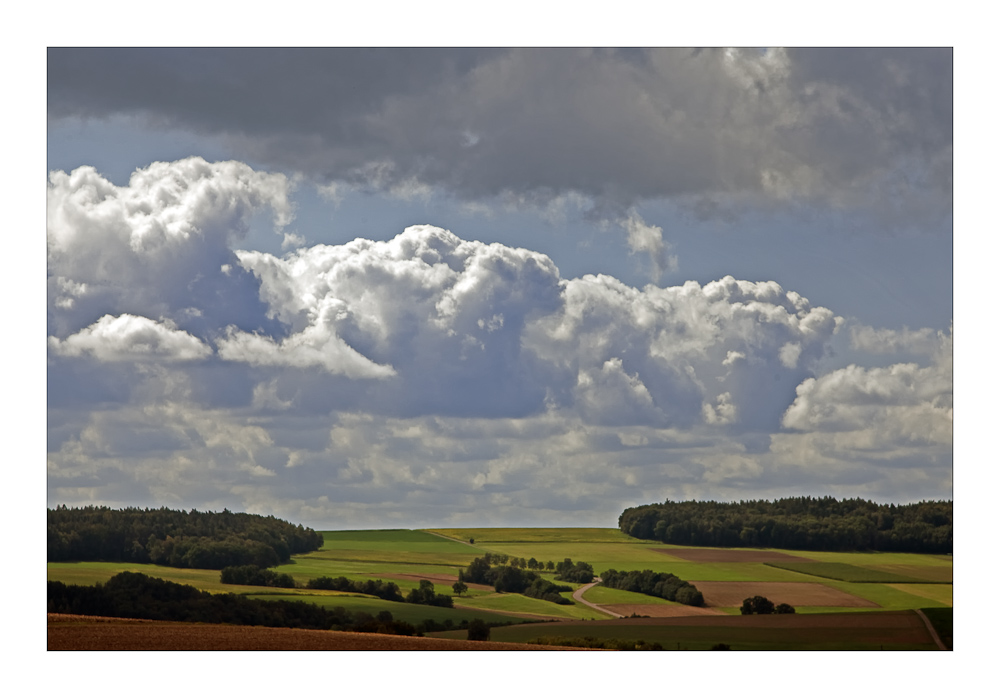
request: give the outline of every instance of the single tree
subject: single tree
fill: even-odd
[[[490,639],[490,628],[483,620],[476,618],[471,621],[468,626],[467,639],[471,641],[486,641]]]
[[[452,586],[453,590],[456,595],[461,596],[468,590],[468,586],[462,581],[456,581]]]

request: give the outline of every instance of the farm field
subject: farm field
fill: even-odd
[[[492,640],[527,642],[542,636],[612,637],[662,643],[665,649],[707,649],[720,641],[738,649],[933,649],[937,648],[914,609],[939,609],[949,614],[953,602],[951,556],[892,553],[825,553],[810,551],[681,547],[629,538],[616,529],[471,529],[326,531],[322,548],[273,569],[291,574],[299,588],[281,589],[221,584],[218,570],[182,569],[152,565],[100,562],[48,563],[48,578],[70,584],[100,584],[121,571],[133,571],[189,585],[211,593],[242,593],[254,598],[299,600],[373,615],[388,609],[395,619],[416,623],[427,620],[457,625],[478,617],[491,624],[516,623],[492,629]],[[608,613],[581,604],[561,605],[516,594],[497,593],[490,587],[472,584],[462,596],[454,595],[451,587],[460,571],[486,552],[556,563],[566,558],[591,564],[598,575],[606,569],[667,571],[695,585],[705,596],[706,607],[695,608],[640,594],[595,585],[582,596]],[[319,576],[392,580],[405,595],[424,579],[432,581],[436,592],[452,596],[454,608],[390,602],[364,595],[301,588],[310,580]],[[795,616],[744,617],[738,613],[743,599],[758,594],[796,607]],[[451,630],[434,636],[465,639],[465,630]],[[554,581],[552,571],[541,575]]]
[[[856,614],[830,614],[770,616],[712,616],[661,618],[631,618],[601,621],[581,621],[543,626],[535,624],[494,628],[491,639],[509,642],[532,642],[543,637],[593,637],[601,639],[615,638],[660,643],[665,650],[707,650],[719,643],[729,644],[732,650],[932,650],[938,649],[921,619],[912,611]],[[433,633],[433,637],[460,638],[460,632]]]

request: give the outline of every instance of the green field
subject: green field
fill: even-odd
[[[769,562],[764,564],[773,567],[815,576],[843,581],[865,583],[920,583],[928,580],[900,574],[896,572],[880,569],[865,567],[838,562]]]
[[[771,651],[804,650],[936,650],[928,635],[922,639],[909,630],[894,628],[890,621],[882,625],[873,622],[872,627],[824,627],[821,623],[814,627],[790,628],[776,622],[773,627],[741,627],[740,617],[721,620],[732,625],[693,620],[686,624],[626,623],[611,621],[582,624],[535,624],[494,628],[491,632],[491,640],[511,642],[531,642],[543,637],[585,637],[642,640],[648,643],[660,643],[664,650],[708,650],[718,643],[728,644],[734,650],[767,650]],[[460,630],[431,634],[436,637],[455,638],[465,637]]]
[[[667,649],[706,649],[721,641],[737,649],[901,649],[934,649],[934,644],[898,642],[892,633],[846,627],[816,629],[804,628],[719,627],[701,619],[678,625],[678,619],[644,618],[646,625],[625,625],[584,604],[560,605],[515,594],[499,594],[490,589],[470,589],[461,597],[453,596],[454,609],[390,602],[372,597],[301,588],[311,579],[321,576],[392,580],[405,594],[424,578],[433,580],[436,592],[452,595],[451,582],[473,559],[489,552],[545,562],[569,559],[591,563],[598,575],[606,569],[668,571],[689,582],[798,582],[827,586],[876,603],[878,608],[799,606],[798,616],[871,618],[870,613],[925,611],[932,622],[945,624],[952,605],[952,561],[950,557],[899,553],[824,553],[809,551],[781,551],[804,559],[800,562],[691,562],[669,553],[684,548],[629,538],[616,529],[471,529],[326,531],[322,548],[273,569],[291,574],[300,588],[289,590],[220,584],[218,570],[181,569],[152,565],[100,562],[48,563],[48,578],[70,584],[101,584],[120,571],[133,571],[193,586],[214,593],[238,593],[260,598],[301,600],[355,612],[391,611],[394,618],[416,624],[426,619],[457,624],[478,617],[495,624],[515,621],[518,625],[493,629],[493,639],[520,642],[544,635],[610,637],[660,643]],[[595,604],[631,604],[679,606],[663,599],[595,585],[583,597]],[[738,622],[738,608],[718,608],[725,618]],[[531,617],[564,619],[572,624],[556,622],[530,623]],[[578,624],[589,619],[605,619],[595,625]],[[456,630],[442,636],[464,636],[464,631]]]

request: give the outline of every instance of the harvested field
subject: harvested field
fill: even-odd
[[[776,604],[787,603],[793,606],[815,606],[861,608],[880,608],[876,603],[819,583],[803,582],[733,582],[691,581],[693,585],[702,593],[708,607],[739,607],[746,598],[758,595],[764,596]]]
[[[600,607],[627,617],[633,614],[657,618],[680,617],[688,617],[706,615],[725,615],[724,613],[715,609],[682,605],[664,604],[605,604]]]
[[[523,644],[410,637],[376,634],[264,627],[182,623],[48,614],[48,651],[78,650],[107,651],[135,650],[156,651],[172,650],[189,651],[219,650],[227,651],[264,650],[270,651],[293,650],[318,651],[342,650],[363,651],[414,650],[446,651],[451,650],[567,650],[576,648],[551,647]]]
[[[689,562],[712,563],[748,563],[808,561],[810,558],[774,551],[750,549],[683,548],[653,548],[652,550],[673,556]]]

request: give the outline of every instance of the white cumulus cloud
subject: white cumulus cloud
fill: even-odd
[[[74,356],[89,355],[101,361],[190,361],[203,359],[211,355],[212,350],[195,337],[178,329],[169,321],[157,322],[145,317],[124,314],[117,317],[106,315],[90,326],[62,340],[49,336],[49,346],[54,353],[63,356]]]

